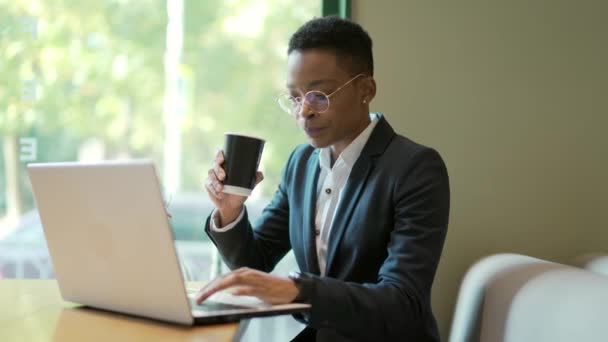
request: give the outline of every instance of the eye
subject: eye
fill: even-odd
[[[306,99],[307,102],[312,104],[319,105],[325,104],[327,102],[327,98],[326,95],[320,92],[316,91],[307,94]]]
[[[326,96],[324,94],[318,93],[314,93],[314,100],[317,101],[324,101],[326,100]]]

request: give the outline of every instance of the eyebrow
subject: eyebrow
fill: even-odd
[[[317,79],[319,80],[314,80],[308,83],[307,88],[309,90],[312,88],[325,84],[333,82],[335,82],[335,80],[333,79]],[[288,83],[287,88],[291,90],[295,89],[295,87],[293,84],[289,84]]]

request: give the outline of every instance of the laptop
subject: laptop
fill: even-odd
[[[296,303],[270,306],[254,297],[234,296],[225,291],[214,295],[200,305],[194,301],[197,289],[187,290],[177,255],[169,219],[166,214],[158,178],[152,161],[124,161],[93,163],[55,163],[29,164],[27,168],[60,291],[64,300],[95,308],[186,325],[230,322],[246,318],[298,313],[309,310],[310,305]]]

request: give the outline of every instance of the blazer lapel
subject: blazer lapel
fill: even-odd
[[[339,246],[355,206],[359,200],[360,194],[366,183],[373,166],[373,163],[370,157],[361,155],[352,169],[348,180],[346,184],[331,227],[330,236],[328,240],[328,245],[325,275],[330,275],[332,269],[334,257]]]
[[[334,267],[333,260],[341,242],[344,232],[349,224],[353,211],[360,198],[362,190],[365,186],[373,168],[375,157],[381,155],[395,135],[394,131],[381,113],[376,113],[379,117],[379,121],[351,171],[332,223],[328,245],[325,275],[331,275],[331,272]]]
[[[319,275],[320,273],[316,249],[316,242],[314,233],[315,227],[315,221],[317,189],[317,184],[320,172],[318,152],[320,151],[318,149],[310,155],[307,166],[304,197],[303,220],[303,227],[304,251],[308,272]]]

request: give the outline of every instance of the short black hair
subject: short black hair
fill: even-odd
[[[372,48],[372,40],[367,32],[358,24],[352,21],[335,16],[328,16],[314,19],[307,22],[302,26],[292,35],[290,39],[287,53],[289,54],[294,51],[303,51],[311,49],[322,49],[334,52],[338,58],[347,59],[353,72],[358,73],[364,73],[372,75],[374,70]]]

